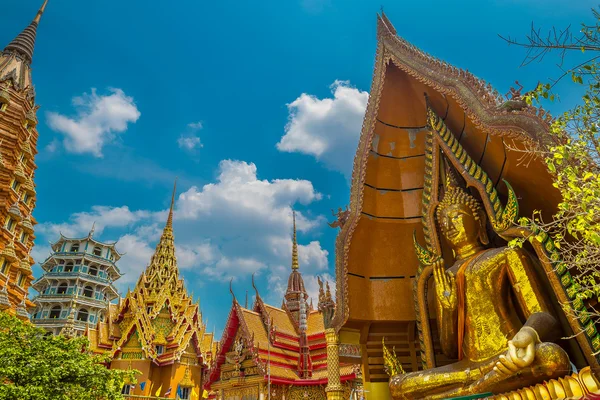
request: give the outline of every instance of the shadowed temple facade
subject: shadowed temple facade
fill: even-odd
[[[266,304],[255,287],[255,300],[252,307],[242,306],[234,296],[230,312],[214,363],[208,373],[205,388],[210,391],[210,398],[221,400],[237,400],[246,399],[299,400],[304,399],[317,400],[326,399],[326,387],[329,373],[333,371],[340,383],[339,391],[348,399],[357,385],[357,366],[352,364],[328,365],[328,354],[337,353],[337,345],[328,343],[326,327],[335,307],[328,283],[324,289],[321,280],[318,309],[310,303],[299,268],[295,221],[294,217],[292,268],[281,308]]]
[[[349,210],[339,214],[336,248],[337,305],[332,324],[340,344],[339,362],[361,363],[366,399],[434,399],[457,398],[537,399],[577,398],[598,391],[598,382],[600,337],[592,320],[585,316],[587,304],[575,298],[575,285],[568,267],[562,262],[550,237],[541,237],[516,223],[520,216],[531,216],[535,209],[550,218],[561,198],[542,159],[522,160],[523,150],[552,139],[549,133],[551,118],[542,110],[528,105],[517,89],[503,98],[488,84],[469,73],[430,56],[399,37],[385,13],[377,18],[377,51],[371,91],[354,164]],[[507,242],[516,238],[526,239],[522,248],[509,248]],[[328,399],[345,399],[340,390],[329,390]],[[565,312],[562,305],[575,312]]]

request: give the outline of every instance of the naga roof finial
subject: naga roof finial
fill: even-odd
[[[234,303],[237,303],[237,300],[233,291],[232,286],[233,276],[230,280],[229,289],[232,296],[232,299]]]
[[[257,301],[260,297],[257,287],[256,288],[254,277],[255,273],[253,273],[252,276],[252,287],[254,288],[256,295],[256,299]]]

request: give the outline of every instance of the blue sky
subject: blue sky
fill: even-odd
[[[575,25],[590,18],[593,1],[579,0],[564,8],[564,0],[505,0],[457,2],[437,1],[267,0],[260,2],[222,0],[217,2],[182,0],[176,2],[51,0],[39,28],[33,67],[40,121],[36,179],[39,200],[34,214],[39,222],[34,255],[39,262],[49,254],[48,241],[55,240],[61,230],[65,235],[84,236],[96,220],[96,238],[108,241],[119,239],[118,249],[127,253],[119,265],[126,274],[118,283],[122,290],[134,282],[147,264],[164,223],[174,177],[179,176],[175,231],[179,262],[189,290],[200,298],[205,319],[221,333],[231,301],[227,283],[232,276],[238,299],[251,289],[250,276],[256,270],[259,290],[272,304],[280,304],[289,271],[291,252],[291,206],[298,210],[301,268],[310,291],[314,294],[316,273],[333,280],[335,230],[327,227],[331,209],[347,205],[350,171],[370,87],[375,49],[375,16],[382,5],[400,35],[426,51],[489,81],[504,94],[516,79],[528,88],[558,73],[553,60],[519,69],[523,52],[500,41],[497,33],[524,37],[533,21],[543,27]],[[42,0],[4,0],[0,17],[0,45],[4,46],[31,21]],[[549,107],[557,113],[576,102],[578,90],[566,84],[561,87],[562,102]]]

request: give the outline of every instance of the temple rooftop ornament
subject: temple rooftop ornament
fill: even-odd
[[[35,43],[37,32],[37,28],[49,0],[45,0],[31,24],[24,29],[16,38],[5,47],[3,52],[9,54],[14,53],[23,58],[24,62],[28,64],[31,64],[33,57]]]
[[[16,310],[16,316],[21,319],[23,320],[27,320],[29,319],[29,315],[27,311],[26,306],[25,299],[23,299],[19,304]]]

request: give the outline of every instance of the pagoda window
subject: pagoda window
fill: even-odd
[[[79,250],[79,243],[75,243],[71,245],[71,247],[70,251],[73,252],[78,252]]]
[[[93,293],[94,291],[92,287],[91,286],[87,286],[84,288],[83,295],[86,297],[93,297]]]
[[[19,273],[17,281],[17,285],[22,288],[25,282],[25,275],[24,275],[21,273]]]
[[[0,103],[0,112],[5,112],[7,109],[8,104],[6,103]]]
[[[162,355],[164,352],[164,346],[162,345],[156,345],[156,351],[157,355]]]
[[[15,179],[13,179],[11,183],[11,188],[16,192],[20,185],[20,183]]]
[[[10,264],[9,261],[3,258],[2,257],[0,264],[0,273],[5,274],[6,274],[7,271]]]
[[[132,394],[132,386],[128,384],[125,384],[122,389],[122,390],[121,394],[125,395],[129,395]]]
[[[98,268],[95,266],[90,266],[89,271],[88,273],[93,276],[97,276],[98,274]]]
[[[68,263],[67,263],[64,269],[64,272],[73,272],[73,264],[74,263],[70,262]]]
[[[16,225],[16,220],[9,216],[8,216],[6,220],[5,226],[8,231],[13,232],[14,229]]]
[[[50,319],[54,319],[59,318],[62,310],[60,306],[54,306],[56,307],[52,307],[49,317]]]
[[[87,322],[89,314],[87,310],[88,309],[80,309],[77,314],[77,320],[80,321]]]
[[[27,192],[25,192],[24,197],[23,195],[22,202],[27,205],[28,205],[28,203],[31,198],[30,194]]]
[[[24,231],[23,231],[20,236],[20,241],[21,243],[26,244],[28,240],[29,234]]]
[[[57,290],[57,294],[65,294],[67,293],[68,285],[67,283],[61,283],[58,288]]]
[[[101,256],[102,254],[102,250],[100,246],[95,246],[93,250],[93,254],[96,256]]]

